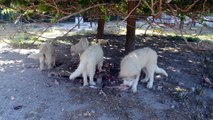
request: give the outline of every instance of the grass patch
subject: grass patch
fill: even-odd
[[[15,48],[28,48],[33,45],[32,44],[32,43],[37,44],[43,42],[43,40],[36,39],[38,38],[35,36],[31,36],[27,34],[23,33],[20,33],[18,34],[12,38],[4,40],[3,42],[5,42],[10,45],[14,47]]]

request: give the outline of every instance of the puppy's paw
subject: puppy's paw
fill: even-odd
[[[144,83],[148,82],[148,79],[145,78],[140,81]]]
[[[131,90],[134,94],[135,93],[137,92],[137,88],[132,87]]]
[[[95,86],[97,84],[94,82],[90,82],[90,85]]]
[[[69,78],[71,80],[75,79],[70,75]]]
[[[167,77],[168,77],[168,73],[165,72],[164,76],[165,75]]]
[[[147,84],[147,88],[150,89],[153,87],[153,83],[148,82]]]
[[[44,71],[44,68],[39,68],[40,71]]]
[[[85,83],[84,81],[83,86],[88,86],[88,82]]]

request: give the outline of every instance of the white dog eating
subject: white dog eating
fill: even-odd
[[[93,80],[95,74],[96,68],[97,64],[98,65],[98,69],[101,70],[103,63],[103,50],[101,46],[99,45],[93,45],[91,46],[84,51],[80,57],[80,63],[77,69],[71,74],[69,78],[70,80],[74,79],[80,75],[82,74],[83,78],[83,86],[84,86],[88,85],[87,76],[89,76],[89,81],[90,85],[95,85],[95,82]]]
[[[147,48],[139,49],[135,50],[130,53],[123,58],[120,65],[120,70],[119,77],[123,79],[123,85],[127,85],[127,86],[131,87],[132,92],[137,92],[137,87],[140,76],[141,69],[142,70],[144,71],[146,75],[144,79],[141,81],[145,82],[149,82],[147,84],[147,88],[151,88],[153,87],[154,77],[154,73],[160,73],[166,76],[168,76],[168,75],[164,69],[158,67],[157,64],[157,57],[158,57],[156,52],[150,48],[146,47]]]

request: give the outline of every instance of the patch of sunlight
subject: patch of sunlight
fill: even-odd
[[[120,52],[124,52],[126,50],[124,49],[120,49],[119,53]]]
[[[120,28],[120,29],[116,31],[117,30],[113,30],[109,29],[107,32],[107,33],[114,34],[122,35],[126,35],[127,30],[125,29],[127,28]],[[143,35],[145,33],[145,29],[136,29],[135,32],[136,35]],[[152,34],[157,35],[158,35],[160,34],[152,31],[154,30],[151,29],[149,30],[148,31],[147,29],[146,34],[150,35],[154,35]]]
[[[74,44],[66,40],[61,41],[63,40],[58,40],[60,41],[56,41],[59,43],[68,45],[72,45]]]
[[[104,57],[104,59],[108,60],[112,60],[111,59],[110,57]]]
[[[10,46],[7,44],[2,42],[1,44],[0,42],[0,49],[8,48]]]
[[[0,67],[0,72],[5,72],[5,69],[2,67]]]
[[[145,33],[145,29],[136,29],[135,34],[138,35],[143,35]],[[147,33],[148,34],[152,34],[154,32],[151,30],[147,30],[146,34]]]
[[[10,64],[21,63],[23,61],[21,60],[3,60],[5,61],[1,60],[0,61],[0,65],[6,65]]]
[[[166,48],[160,48],[161,50],[166,51],[170,51],[174,53],[176,53],[180,51],[176,48],[168,47],[164,47]]]
[[[183,88],[179,87],[181,86],[176,86],[178,87],[175,87],[175,90],[178,92],[186,92],[187,90]]]
[[[195,62],[197,61],[188,60],[189,63],[197,64],[201,63],[199,61]]]
[[[42,35],[43,37],[52,38],[58,37],[63,35],[67,32],[60,30],[51,30],[50,32],[46,32]]]
[[[25,55],[32,53],[38,53],[39,51],[39,49],[15,49],[12,51],[20,54]]]
[[[209,34],[207,35],[199,35],[195,37],[197,37],[201,40],[208,40],[212,42],[213,42],[213,34]]]

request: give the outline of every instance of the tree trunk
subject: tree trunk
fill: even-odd
[[[103,39],[104,33],[104,29],[105,19],[104,21],[103,17],[99,17],[98,22],[97,35],[96,37],[99,39]]]
[[[125,49],[125,54],[127,54],[135,49],[135,29],[136,19],[135,12],[136,14],[136,9],[132,12],[133,9],[136,7],[137,3],[137,1],[129,0],[128,1],[128,15],[131,11],[132,13],[130,14],[130,15],[127,19],[127,32],[126,36]]]

